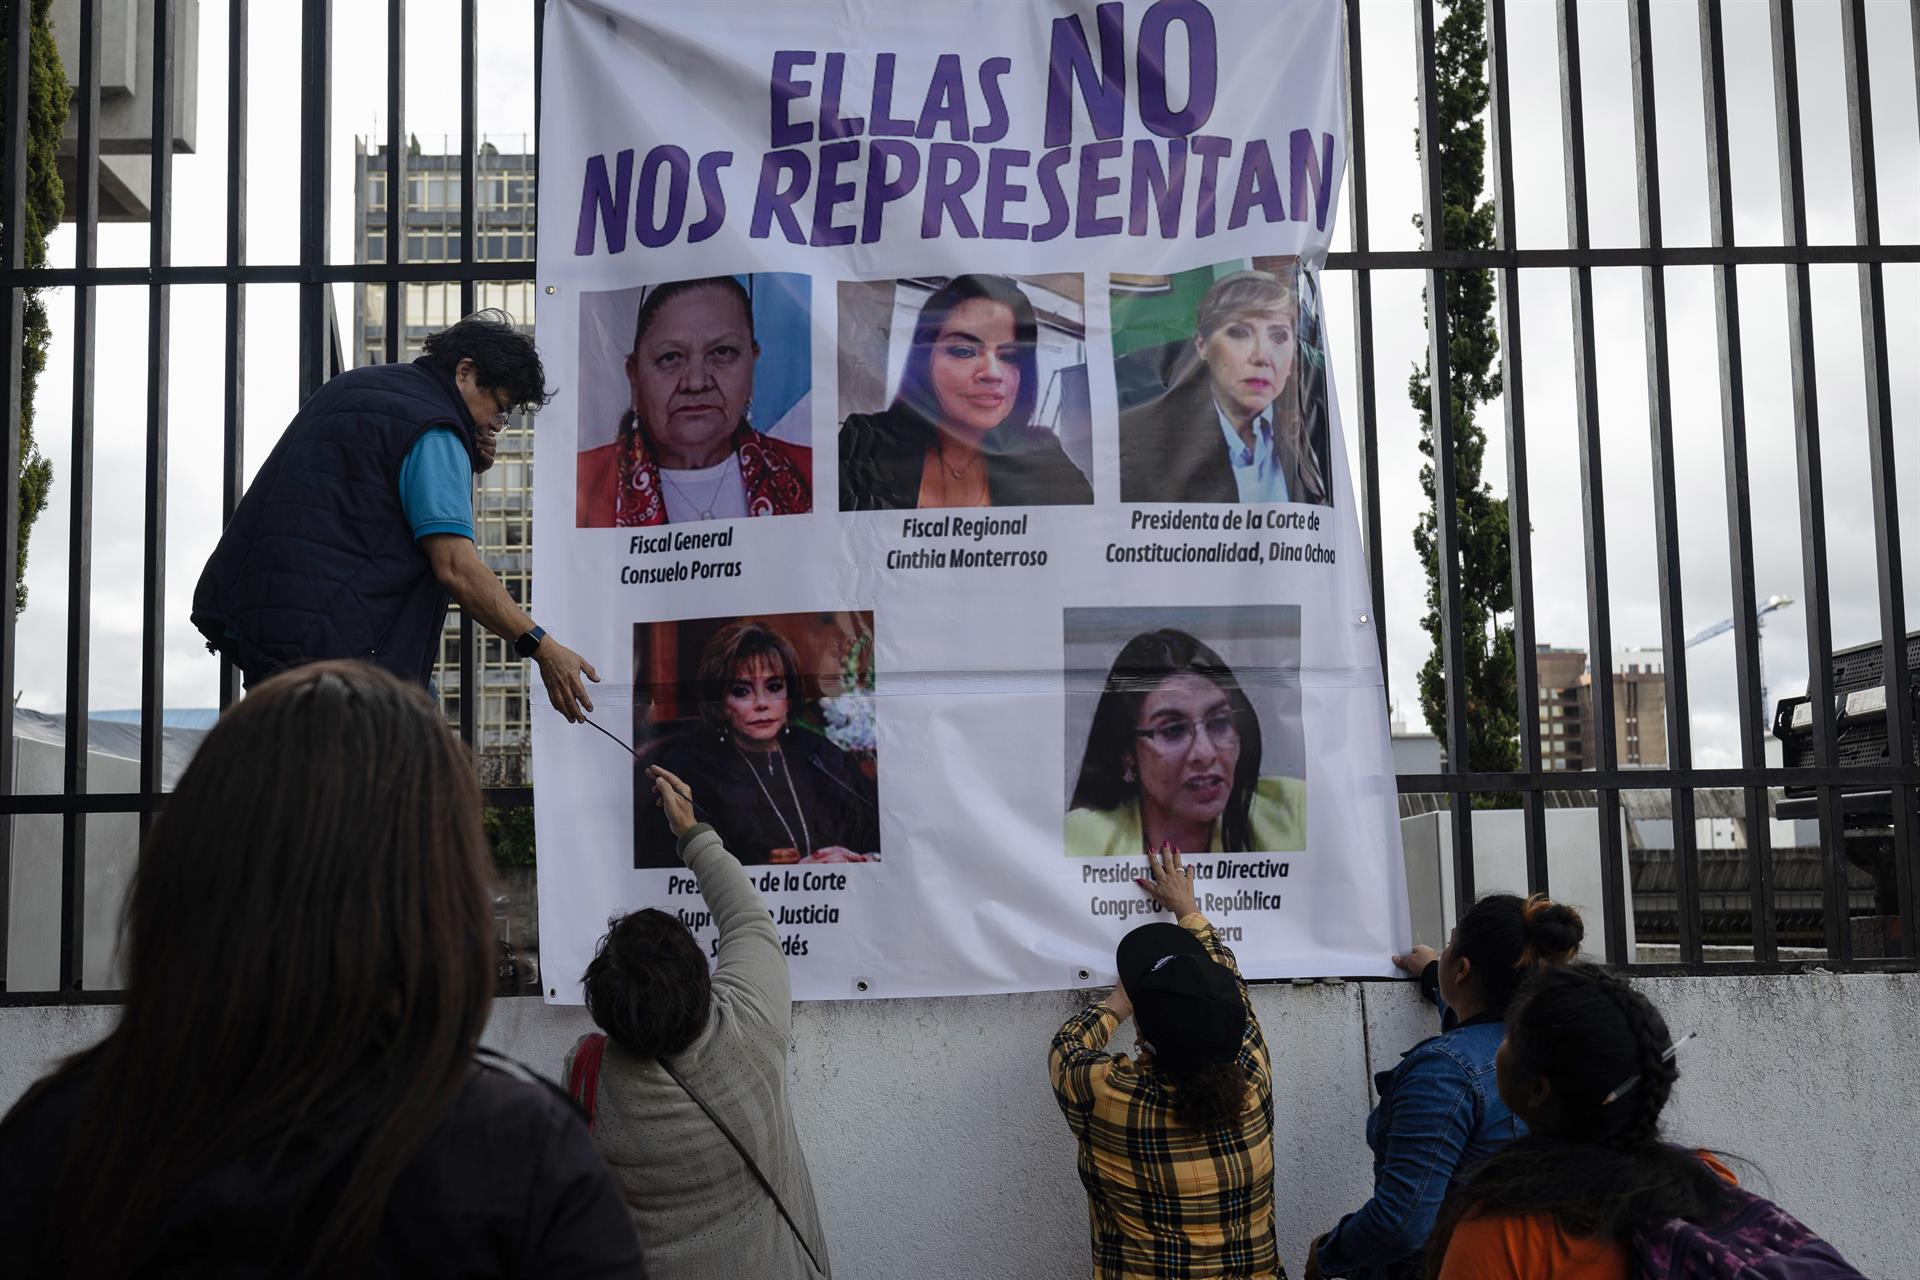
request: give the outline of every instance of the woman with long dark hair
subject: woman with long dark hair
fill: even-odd
[[[366,665],[330,662],[302,666],[262,684],[214,727],[153,825],[128,898],[124,923],[125,1005],[114,1031],[31,1088],[0,1124],[0,1238],[8,1242],[7,1265],[23,1275],[642,1275],[640,1253],[618,1188],[570,1104],[548,1086],[475,1059],[493,985],[492,915],[478,785],[466,752],[422,692]]]
[[[1296,851],[1306,846],[1306,784],[1298,778],[1261,775],[1263,743],[1259,719],[1233,671],[1214,650],[1186,632],[1168,628],[1135,635],[1115,657],[1094,711],[1066,823],[1067,852],[1074,856],[1135,856],[1166,843],[1194,852]]]
[[[1089,1199],[1093,1259],[1097,1276],[1230,1276],[1253,1280],[1286,1280],[1277,1251],[1273,1191],[1273,1084],[1269,1050],[1234,958],[1197,906],[1192,868],[1184,865],[1178,849],[1170,846],[1146,854],[1151,878],[1136,883],[1177,921],[1144,924],[1123,937],[1115,956],[1120,982],[1106,998],[1067,1019],[1052,1041],[1048,1062],[1056,1099],[1077,1141],[1079,1174]],[[1107,1052],[1112,1037],[1130,1016],[1136,1022],[1137,1057]]]
[[[1660,1119],[1679,1074],[1674,1058],[1678,1046],[1656,1006],[1624,981],[1589,964],[1545,970],[1530,980],[1510,1008],[1495,1064],[1500,1094],[1528,1131],[1475,1170],[1447,1201],[1427,1250],[1427,1274],[1440,1280],[1622,1280],[1629,1275],[1721,1277],[1737,1274],[1724,1265],[1731,1254],[1744,1264],[1792,1258],[1777,1274],[1837,1279],[1860,1275],[1827,1244],[1773,1204],[1737,1188],[1732,1172],[1710,1153],[1678,1147],[1661,1139]],[[1763,1274],[1742,1264],[1737,1275]]]
[[[1039,393],[1037,358],[1038,323],[1032,304],[1015,281],[996,275],[962,275],[932,293],[920,311],[896,396],[881,414],[850,414],[839,430],[840,502],[842,511],[962,507],[1003,507],[1092,503],[1092,486],[1064,451],[1053,431],[1032,422]]]
[[[1419,978],[1423,990],[1442,1010],[1442,1033],[1410,1048],[1395,1068],[1375,1074],[1379,1101],[1367,1120],[1366,1137],[1374,1156],[1374,1194],[1313,1244],[1305,1271],[1306,1280],[1322,1276],[1349,1276],[1372,1280],[1414,1280],[1423,1274],[1422,1251],[1448,1191],[1471,1167],[1520,1135],[1520,1125],[1495,1086],[1494,1065],[1507,1009],[1526,979],[1542,967],[1571,962],[1585,933],[1577,911],[1539,895],[1523,900],[1513,894],[1492,894],[1479,900],[1462,915],[1444,952],[1418,947],[1393,962]]]

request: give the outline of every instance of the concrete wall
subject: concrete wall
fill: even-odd
[[[1060,992],[1021,996],[807,1004],[796,1009],[790,1080],[840,1280],[1082,1276],[1088,1273],[1086,1213],[1071,1143],[1045,1080],[1044,1048],[1059,1022],[1084,996]],[[1908,1275],[1920,1250],[1920,1222],[1909,1211],[1920,1198],[1920,975],[1812,975],[1790,977],[1649,979],[1643,983],[1678,1035],[1699,1031],[1681,1056],[1682,1079],[1669,1115],[1673,1137],[1747,1157],[1756,1167],[1741,1173],[1831,1239],[1869,1276]],[[1298,1276],[1307,1242],[1367,1196],[1371,1171],[1362,1136],[1372,1076],[1435,1026],[1409,983],[1333,983],[1257,986],[1256,999],[1274,1057],[1277,1103],[1276,1199],[1283,1258]],[[89,1044],[112,1024],[109,1008],[0,1008],[0,1106],[8,1106],[53,1059]],[[487,1043],[550,1074],[587,1022],[582,1011],[516,999],[496,1004]]]

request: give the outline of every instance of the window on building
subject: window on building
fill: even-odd
[[[368,179],[367,187],[369,208],[377,209],[384,208],[386,201],[386,180],[384,176],[373,176]]]
[[[379,234],[369,234],[366,241],[366,261],[370,263],[383,263],[386,259],[386,238],[383,232]]]

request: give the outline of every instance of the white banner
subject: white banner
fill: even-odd
[[[1328,371],[1319,282],[1345,155],[1339,6],[1337,2],[891,0],[554,0],[546,6],[538,336],[557,395],[536,430],[535,616],[600,670],[594,719],[635,753],[542,707],[534,718],[542,957],[549,998],[570,1002],[610,914],[652,905],[715,937],[639,769],[656,761],[681,774],[775,913],[801,999],[992,993],[1111,983],[1114,942],[1146,916],[1143,849],[1172,839],[1196,862],[1201,904],[1252,976],[1386,975],[1409,934],[1383,690],[1346,448]]]

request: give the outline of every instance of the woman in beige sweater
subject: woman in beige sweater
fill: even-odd
[[[791,996],[787,963],[766,905],[711,826],[696,822],[687,785],[655,766],[655,791],[720,933],[712,974],[700,946],[679,919],[652,908],[616,920],[583,978],[588,1009],[607,1036],[593,1103],[593,1136],[623,1184],[650,1275],[657,1280],[813,1280],[830,1276],[826,1247],[806,1160],[795,1130],[786,1078]],[[764,1185],[720,1125],[731,1131],[766,1181]],[[566,1065],[572,1080],[577,1044]]]

